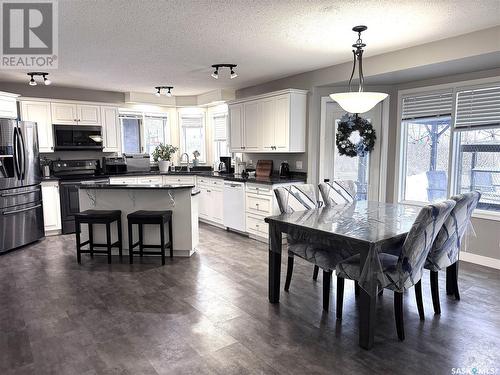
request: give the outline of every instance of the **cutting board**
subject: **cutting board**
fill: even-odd
[[[270,177],[272,173],[273,169],[273,161],[271,160],[258,160],[256,167],[256,177]]]

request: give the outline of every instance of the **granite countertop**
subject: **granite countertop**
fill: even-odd
[[[245,182],[270,185],[283,183],[306,182],[306,174],[297,175],[287,178],[281,178],[277,175],[273,175],[267,178],[259,177],[260,178],[252,177],[244,178],[240,175],[220,173],[212,171],[193,171],[187,172],[187,171],[163,173],[156,170],[151,171],[133,172],[129,172],[122,174],[104,174],[93,176],[86,176],[85,179],[89,180],[102,178],[144,176],[148,175],[181,176],[203,176],[209,178],[217,178],[229,181],[241,182]],[[42,177],[42,181],[56,181],[60,179],[56,176],[51,176],[47,177]],[[120,185],[124,187],[128,185]],[[141,187],[145,185],[137,185]]]
[[[150,189],[163,190],[188,189],[193,189],[195,185],[186,185],[164,184],[152,184],[148,185],[140,184],[120,184],[98,183],[91,183],[79,185],[79,188],[84,189],[135,189],[139,190],[141,189],[146,190]]]

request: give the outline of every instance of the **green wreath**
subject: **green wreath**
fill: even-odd
[[[336,145],[340,155],[345,155],[350,157],[354,157],[358,156],[363,157],[374,148],[376,137],[375,131],[371,123],[367,120],[357,115],[344,114],[339,122],[336,137]],[[350,136],[353,131],[358,131],[360,135],[361,139],[357,144],[352,143],[349,139]]]

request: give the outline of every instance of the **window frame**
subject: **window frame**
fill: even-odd
[[[185,113],[179,112],[179,144],[180,154],[187,153],[185,146],[185,128],[201,128],[203,133],[203,151],[199,150],[200,156],[198,159],[200,164],[207,164],[207,153],[208,155],[207,146],[207,136],[206,121],[206,117],[205,113],[201,112],[197,113]],[[183,118],[201,118],[202,125],[198,127],[188,126],[183,126]],[[193,154],[188,153],[190,162],[194,159]]]
[[[407,149],[406,140],[408,135],[407,128],[402,126],[403,122],[402,116],[403,104],[403,98],[409,96],[422,95],[442,92],[451,90],[453,95],[449,146],[448,165],[448,180],[447,193],[449,197],[458,193],[458,178],[456,165],[459,157],[458,143],[459,132],[465,129],[456,130],[455,126],[456,104],[457,92],[464,90],[477,89],[489,87],[496,84],[500,84],[500,76],[496,76],[477,80],[454,82],[440,85],[436,85],[410,89],[398,90],[397,127],[397,140],[395,156],[395,161],[394,202],[422,207],[430,203],[404,199],[406,170],[407,163],[406,156]],[[486,210],[476,209],[473,214],[474,218],[486,219],[500,221],[500,212]]]
[[[231,155],[229,144],[229,115],[228,111],[218,111],[210,114],[210,120],[213,125],[212,150],[212,156],[214,164],[219,162],[220,154],[217,158],[218,152],[218,143],[222,142],[226,142],[226,145],[229,156]],[[226,124],[226,138],[223,140],[219,139],[215,139],[215,122],[217,117],[224,117]]]

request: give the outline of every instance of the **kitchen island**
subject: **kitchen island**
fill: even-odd
[[[196,250],[198,243],[198,191],[193,190],[194,185],[168,185],[164,184],[146,185],[138,185],[99,183],[91,183],[80,186],[79,191],[79,202],[81,212],[88,209],[107,210],[121,210],[122,216],[123,249],[128,249],[127,215],[138,210],[172,210],[174,256],[191,256]],[[158,225],[144,225],[144,244],[159,244],[160,238]],[[105,243],[105,228],[101,225],[94,225],[94,242]],[[82,225],[82,238],[87,238],[88,230],[86,225]],[[112,238],[114,242],[117,237],[116,226],[112,225]],[[134,241],[138,238],[137,226],[134,226]]]

